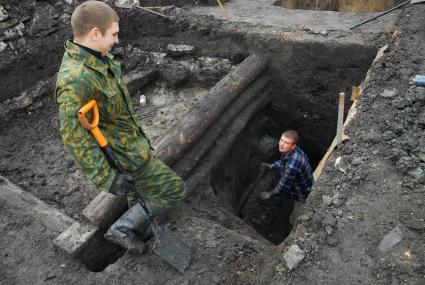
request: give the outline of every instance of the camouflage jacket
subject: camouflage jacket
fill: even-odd
[[[59,111],[60,129],[63,141],[70,154],[85,175],[102,191],[108,191],[115,176],[115,170],[111,168],[96,142],[89,132],[82,127],[77,116],[77,111],[91,99],[95,99],[98,105],[100,118],[99,127],[124,169],[130,173],[134,173],[143,167],[147,160],[150,149],[149,141],[145,137],[134,113],[134,108],[126,86],[122,79],[120,64],[113,60],[112,56],[108,54],[106,63],[68,40],[65,44],[65,51],[57,79],[55,96]]]

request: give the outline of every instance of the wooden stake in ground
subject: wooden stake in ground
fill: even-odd
[[[345,93],[341,92],[343,93],[339,93],[338,113],[337,128],[337,143],[338,147],[340,145],[342,141],[343,131],[343,123],[344,111]]]

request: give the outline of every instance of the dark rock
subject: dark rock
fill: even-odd
[[[36,9],[35,13],[32,19],[29,30],[32,35],[34,35],[43,31],[46,31],[52,29],[57,23],[57,19],[53,18],[56,13],[56,12],[55,8],[48,4],[44,5],[46,6],[39,8],[41,9]]]
[[[333,227],[336,225],[337,221],[333,216],[331,213],[328,213],[322,221],[322,226],[326,226]]]
[[[404,156],[406,157],[401,157],[397,162],[396,164],[396,168],[400,170],[407,171],[415,168],[418,166],[419,160],[418,158],[409,156]]]
[[[169,85],[174,88],[183,85],[188,79],[190,74],[189,73],[185,67],[177,65],[172,65],[174,66],[167,66],[162,68],[159,73],[161,78]]]
[[[0,23],[0,30],[2,30],[7,29],[12,27],[18,23],[18,20],[16,19],[9,19],[9,20],[1,22]]]
[[[0,5],[0,22],[5,21],[9,16],[7,12],[2,5],[1,7]]]
[[[364,135],[364,140],[367,142],[374,143],[378,143],[381,139],[381,135],[377,132],[373,130],[370,130],[369,132]]]
[[[48,95],[52,93],[53,91],[53,87],[52,83],[48,80],[40,80],[42,81],[38,82],[36,86],[30,91],[33,97],[36,98]]]
[[[123,79],[126,84],[130,94],[134,95],[136,94],[138,90],[147,85],[157,78],[158,74],[158,70],[156,68],[152,68],[150,69],[136,70],[127,74],[123,76]]]
[[[351,162],[351,163],[353,166],[357,166],[361,164],[362,163],[362,159],[358,157],[354,157]]]
[[[420,127],[425,128],[425,110],[421,112],[418,116],[416,120],[417,123]]]
[[[326,243],[331,246],[332,246],[332,247],[337,245],[339,243],[339,239],[336,236],[332,235],[333,236],[328,236],[326,240]]]
[[[396,136],[392,131],[387,130],[387,131],[384,132],[383,136],[384,140],[389,141],[397,137]]]
[[[425,173],[425,164],[421,163],[418,167],[413,169],[409,171],[408,172],[409,175],[419,181],[422,181],[424,179]]]
[[[24,36],[25,30],[25,26],[23,23],[19,23],[19,24],[12,28],[5,31],[4,34],[4,39],[9,41],[17,39],[23,36]]]

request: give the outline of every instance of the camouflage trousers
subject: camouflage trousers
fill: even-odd
[[[174,171],[161,161],[153,156],[153,152],[149,151],[149,157],[147,163],[138,171],[131,174],[138,190],[143,198],[148,202],[151,207],[154,214],[163,214],[169,210],[176,202],[183,199],[187,191],[187,187],[181,177],[177,175]],[[130,208],[138,202],[134,195],[128,194],[128,204]]]

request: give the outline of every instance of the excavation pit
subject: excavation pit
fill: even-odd
[[[258,175],[259,162],[277,159],[276,140],[284,129],[297,129],[302,137],[300,145],[308,154],[315,167],[332,141],[336,130],[337,96],[339,92],[347,92],[346,111],[350,105],[349,96],[352,85],[357,86],[363,80],[376,52],[376,48],[353,42],[333,42],[306,40],[296,41],[283,39],[278,35],[270,36],[265,44],[262,39],[247,38],[236,32],[232,37],[207,28],[201,28],[197,31],[185,23],[177,26],[159,22],[151,22],[152,18],[136,18],[132,23],[123,23],[124,44],[113,51],[121,61],[126,75],[137,74],[159,65],[148,82],[137,87],[132,94],[138,116],[146,132],[154,144],[158,143],[171,125],[177,124],[188,110],[196,108],[198,101],[202,101],[220,80],[224,78],[252,55],[261,55],[268,59],[266,66],[242,89],[243,93],[262,80],[264,85],[253,95],[264,96],[266,104],[247,117],[248,122],[231,147],[225,151],[225,158],[212,165],[213,171],[207,171],[202,180],[210,183],[215,192],[217,204],[203,206],[208,207],[218,206],[229,210],[255,228],[261,235],[275,244],[281,244],[291,229],[287,219],[292,206],[284,201],[273,201],[269,204],[257,204],[254,193],[244,209],[237,209],[241,196]],[[14,139],[2,142],[0,171],[7,177],[23,188],[80,221],[84,220],[80,213],[98,193],[69,159],[63,149],[58,130],[58,121],[53,99],[44,92],[34,102],[43,102],[39,107],[33,106],[11,111],[7,120],[9,129],[1,128],[6,137]],[[108,243],[99,243],[100,249],[91,251],[88,259],[83,259],[89,270],[97,272],[119,259],[124,252],[118,248],[108,253],[102,252],[102,247],[108,247]],[[169,44],[183,44],[195,47],[194,54],[171,58],[166,52]],[[280,177],[271,174],[263,180],[269,184],[262,189],[270,190]],[[189,196],[188,203],[203,204],[197,197]],[[184,177],[190,179],[195,173],[199,165]],[[147,105],[143,106],[140,99],[144,94]],[[152,30],[143,32],[142,27],[148,27]],[[46,128],[55,130],[45,135]],[[222,133],[225,137],[228,133],[225,128]],[[185,78],[180,75],[189,70]],[[16,139],[24,143],[17,146]],[[40,167],[39,161],[45,161],[44,165]],[[207,161],[204,156],[199,163]],[[20,169],[20,165],[25,165],[25,169]],[[253,220],[259,217],[259,222]]]
[[[352,87],[360,85],[363,80],[375,54],[375,50],[359,46],[345,45],[331,47],[325,44],[295,43],[301,46],[295,50],[300,53],[296,58],[304,58],[304,62],[294,62],[290,65],[285,62],[285,69],[276,69],[278,64],[272,62],[279,56],[270,59],[268,72],[273,75],[268,88],[271,88],[270,101],[265,108],[255,114],[249,121],[245,130],[239,135],[234,144],[225,156],[224,160],[217,165],[211,175],[211,185],[217,198],[217,203],[241,218],[254,228],[265,238],[277,245],[281,243],[290,232],[292,227],[289,222],[294,202],[279,196],[267,201],[261,201],[258,197],[259,191],[271,191],[277,184],[280,177],[278,173],[265,173],[260,177],[259,167],[261,162],[271,162],[280,158],[280,154],[277,150],[278,141],[282,132],[288,129],[297,130],[301,136],[299,145],[307,154],[313,169],[317,166],[335,137],[338,108],[338,92],[346,92],[345,115],[353,102],[350,99]],[[291,61],[289,57],[285,59]]]

